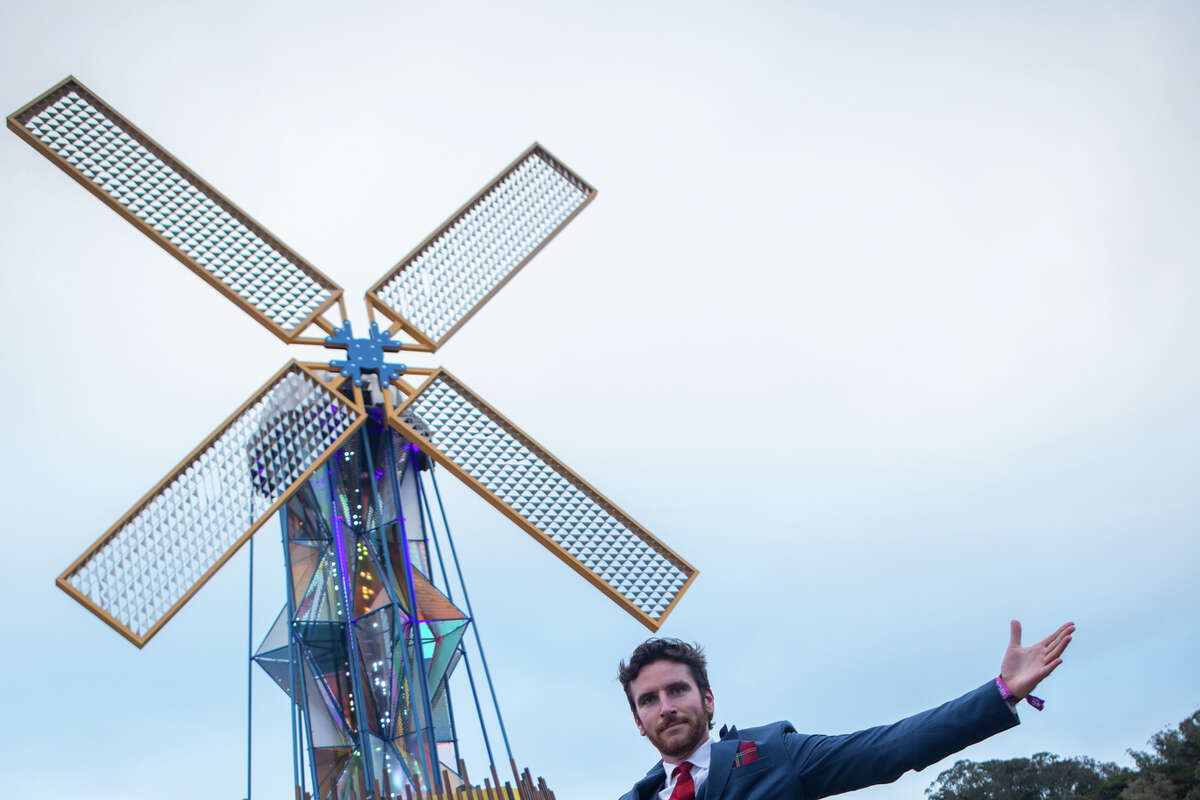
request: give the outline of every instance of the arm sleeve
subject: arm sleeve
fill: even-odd
[[[955,752],[1018,724],[1017,715],[1000,696],[993,682],[989,682],[957,699],[892,724],[836,736],[785,734],[785,743],[806,796],[813,799],[894,781],[907,770],[919,770]]]

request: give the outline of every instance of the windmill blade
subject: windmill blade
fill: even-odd
[[[290,496],[367,418],[363,408],[327,388],[316,374],[293,361],[288,363],[56,579],[57,585],[136,645],[141,648]]]
[[[421,448],[650,629],[657,630],[697,574],[695,569],[445,370],[440,368],[388,417],[393,426]]]
[[[365,294],[368,306],[377,309],[429,350],[435,350],[446,341],[594,198],[596,190],[535,143],[481,190]]]
[[[69,78],[9,117],[7,126],[164,249],[283,340],[291,342],[341,297],[343,290],[74,79]]]

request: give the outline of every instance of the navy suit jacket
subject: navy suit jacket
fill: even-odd
[[[1000,696],[993,680],[955,700],[894,723],[849,734],[832,736],[799,734],[789,722],[779,722],[739,731],[735,727],[712,745],[709,775],[698,792],[698,800],[811,800],[895,780],[907,770],[919,770],[959,750],[1019,723],[1016,714]],[[620,800],[651,800],[664,784],[665,772],[660,762]],[[739,747],[756,750],[756,760],[737,758]]]

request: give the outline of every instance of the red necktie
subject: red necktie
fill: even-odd
[[[673,790],[669,800],[695,800],[695,789],[693,780],[690,774],[693,765],[689,762],[685,761],[676,767],[674,773],[677,779]]]

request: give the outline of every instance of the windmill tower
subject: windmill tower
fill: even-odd
[[[657,630],[696,575],[692,567],[445,369],[387,362],[392,352],[434,353],[590,201],[596,191],[538,144],[532,145],[365,293],[369,335],[355,338],[340,288],[72,77],[67,79],[7,118],[10,129],[285,343],[342,349],[346,357],[319,363],[290,360],[57,577],[57,585],[138,647],[144,646],[225,562],[273,516],[279,515],[284,547],[287,601],[254,658],[292,698],[298,794],[309,780],[315,796],[342,800],[447,791],[466,781],[465,768],[450,758],[455,740],[448,681],[463,652],[461,640],[473,620],[464,590],[462,607],[453,600],[434,529],[434,505],[423,477],[440,468],[454,475],[651,630]]]

